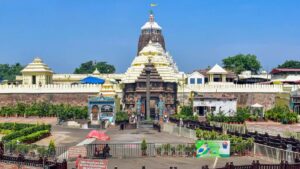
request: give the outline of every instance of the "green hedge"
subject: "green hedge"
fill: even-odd
[[[50,135],[50,130],[40,130],[42,131],[38,131],[25,136],[23,136],[16,138],[13,140],[12,141],[12,142],[17,141],[19,141],[21,143],[32,143],[37,141]]]
[[[246,151],[251,149],[253,145],[254,141],[254,139],[252,138],[246,139],[242,139],[244,138],[230,135],[221,134],[215,131],[209,131],[198,129],[196,131],[196,135],[198,139],[209,140],[229,140],[231,145],[230,144],[231,148],[230,150],[232,155],[233,154],[237,153],[238,154],[245,154]]]
[[[65,120],[70,119],[86,119],[88,116],[88,110],[87,106],[72,106],[68,104],[58,104],[60,105],[43,102],[39,102],[37,103],[28,104],[22,103],[17,103],[16,105],[10,106],[5,106],[0,109],[0,116],[4,117],[9,116],[31,116],[48,117],[52,117],[57,116],[61,119]]]
[[[250,112],[250,108],[238,108],[238,109],[234,116],[227,116],[222,112],[219,113],[215,115],[211,113],[207,115],[207,119],[208,121],[223,122],[229,123],[232,122],[243,123],[246,121],[244,120],[255,118],[251,116]]]
[[[179,113],[172,115],[170,116],[178,120],[182,119],[183,120],[191,120],[198,121],[198,116],[194,116],[193,114],[193,110],[192,106],[181,106],[181,109]]]
[[[13,132],[10,134],[6,135],[2,137],[2,141],[7,142],[8,142],[17,138],[32,134],[33,133],[43,130],[47,130],[51,131],[51,125],[47,125],[43,124],[41,125],[37,125],[27,128],[25,128],[21,130]]]
[[[0,123],[0,129],[3,130],[14,130],[12,131],[16,130],[19,130],[29,127],[35,126],[35,124],[18,123],[11,123],[7,122],[5,123]]]
[[[280,122],[284,124],[292,123],[296,123],[297,121],[297,114],[289,110],[288,106],[282,106],[276,105],[275,107],[265,112],[265,117],[268,119],[275,121]]]

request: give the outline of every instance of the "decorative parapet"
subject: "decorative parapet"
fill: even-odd
[[[101,89],[101,85],[91,84],[86,84],[70,85],[66,84],[62,85],[50,84],[48,85],[4,85],[0,85],[0,93],[4,93],[8,94],[13,93],[99,93]]]
[[[187,88],[191,90],[189,91],[208,93],[214,93],[218,92],[231,93],[278,93],[285,92],[283,86],[284,85],[276,85],[256,84],[204,84],[202,85],[186,85]]]

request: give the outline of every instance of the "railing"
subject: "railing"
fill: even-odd
[[[109,148],[110,146],[110,150],[109,154],[113,157],[118,158],[123,157],[121,158],[132,157],[141,157],[143,156],[141,148],[141,143],[120,143],[116,144],[108,144]],[[101,151],[105,145],[106,144],[88,144],[87,146],[86,144],[87,150],[87,156],[90,157],[94,157],[95,151],[96,149]],[[151,143],[147,143],[146,157],[147,156],[155,156],[155,144]]]
[[[256,92],[263,93],[274,93],[283,92],[283,85],[272,85],[252,84],[224,84],[220,83],[222,84],[213,84],[193,85],[188,85],[186,86],[192,90],[192,91],[201,92],[212,92],[212,93],[216,92],[220,92],[239,93],[246,93],[244,92],[251,93],[258,93]]]
[[[294,162],[295,159],[300,159],[300,153],[291,151],[289,151],[277,148],[272,147],[265,145],[255,143],[254,146],[253,150],[253,154],[256,156],[258,156],[267,160],[271,160],[275,162],[286,161],[290,162]]]
[[[80,84],[76,85],[64,84],[59,85],[52,84],[48,85],[4,85],[0,85],[0,93],[98,93],[101,89],[101,85],[89,84]]]
[[[67,159],[68,157],[67,149],[70,147],[64,146],[55,147],[55,154],[53,154],[49,153],[48,148],[47,146],[42,146],[26,144],[19,144],[16,146],[4,146],[4,154],[8,156],[15,156],[21,153],[21,154],[25,156],[26,158],[31,159],[37,158],[41,156],[45,156],[52,160],[57,159],[55,158],[60,157],[60,159]]]
[[[171,124],[165,123],[162,128],[163,131],[173,135],[180,136],[193,139],[195,140],[197,139],[196,132],[195,130],[186,128],[184,127],[178,127],[177,125],[173,125]]]
[[[67,161],[65,160],[60,163],[60,162],[53,161],[49,161],[47,158],[31,159],[27,159],[22,156],[14,157],[16,156],[11,156],[1,155],[0,158],[0,162],[3,163],[9,164],[13,164],[17,166],[28,166],[42,168],[49,167],[57,169],[67,169]]]

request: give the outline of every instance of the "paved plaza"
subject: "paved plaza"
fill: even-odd
[[[108,169],[112,169],[116,166],[120,169],[141,169],[143,165],[144,166],[148,169],[169,169],[171,165],[172,167],[176,166],[179,169],[202,169],[200,168],[204,165],[208,165],[211,169],[212,168],[215,162],[215,158],[211,158],[199,159],[195,158],[173,157],[150,157],[148,158],[139,158],[117,159],[108,159]],[[243,157],[233,157],[229,158],[217,159],[216,166],[217,167],[222,167],[228,162],[232,162],[237,165],[251,164],[253,160],[257,160],[259,159],[253,157],[247,156]],[[75,162],[71,162],[67,164],[69,169],[75,168]],[[269,161],[265,161],[260,159],[260,163],[270,163]]]

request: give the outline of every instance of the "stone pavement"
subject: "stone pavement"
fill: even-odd
[[[192,139],[171,135],[165,132],[159,132],[155,130],[146,128],[126,130],[120,130],[117,128],[107,129],[107,133],[111,138],[112,139],[108,142],[111,143],[139,143],[144,139],[149,143],[192,143],[195,141]],[[97,143],[101,143],[102,142],[96,141]]]
[[[259,133],[263,133],[267,132],[271,135],[276,135],[281,134],[279,135],[284,135],[284,133],[291,132],[300,132],[300,125],[299,123],[293,124],[282,124],[278,122],[269,121],[265,122],[251,122],[247,121],[246,124],[248,130],[251,131],[258,131]]]

